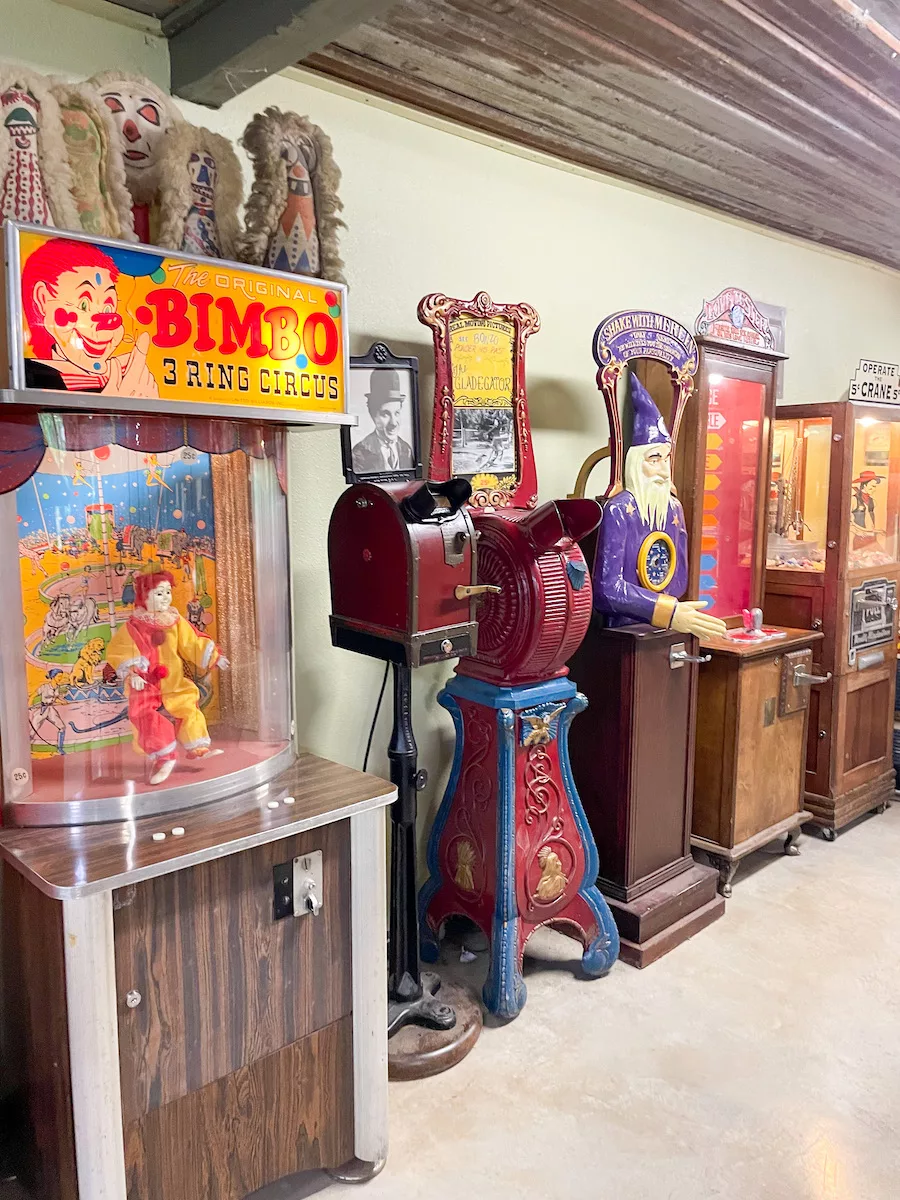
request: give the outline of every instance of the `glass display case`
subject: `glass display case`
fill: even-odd
[[[832,424],[830,417],[776,419],[774,432],[767,529],[767,569],[825,572]]]
[[[834,677],[813,693],[806,765],[806,805],[828,836],[861,813],[880,807],[893,791],[891,753],[897,593],[900,565],[900,406],[850,401],[778,408],[774,431],[767,532],[766,617],[777,622],[822,631],[824,638],[816,652],[817,670]]]
[[[37,469],[1,498],[0,532],[5,562],[18,565],[0,580],[5,611],[22,613],[19,635],[2,639],[0,662],[7,695],[21,694],[23,703],[0,708],[0,730],[7,769],[6,804],[19,824],[117,819],[215,798],[263,782],[290,764],[292,756],[289,618],[286,505],[283,484],[284,431],[278,427],[217,420],[109,417],[68,413],[36,416],[28,427]],[[32,464],[20,457],[21,476]]]
[[[689,591],[708,604],[709,611],[731,623],[740,624],[742,611],[760,605],[765,562],[764,517],[771,431],[769,415],[774,407],[774,371],[780,356],[756,351],[748,354],[729,347],[701,343],[701,366],[696,407],[686,418],[676,464],[676,479],[693,545]]]
[[[854,414],[852,440],[853,448],[849,530],[847,544],[848,570],[867,569],[898,564],[898,525],[900,521],[900,420],[894,419],[894,413],[863,412]]]
[[[289,426],[349,423],[343,389],[349,362],[344,285],[302,281],[219,261],[215,270],[186,256],[9,223],[5,225],[6,386],[0,393],[0,542],[5,570],[0,578],[0,722],[4,822],[20,825],[71,825],[136,818],[206,803],[263,785],[294,762],[285,445]]]
[[[770,505],[769,484],[777,369],[783,358],[766,317],[748,294],[730,287],[705,304],[696,324],[700,359],[696,407],[687,415],[678,453],[676,479],[693,545],[689,586],[728,627],[724,636],[702,639],[700,652],[710,659],[699,675],[692,834],[692,846],[703,850],[719,871],[721,894],[730,895],[734,876],[744,858],[767,842],[783,837],[786,854],[796,854],[795,832],[809,817],[803,801],[803,767],[814,648],[822,636],[801,623],[779,620],[767,606],[762,614]]]

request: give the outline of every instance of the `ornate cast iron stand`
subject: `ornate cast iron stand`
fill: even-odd
[[[444,688],[438,700],[451,714],[456,730],[456,751],[450,779],[428,843],[429,878],[420,893],[423,959],[436,961],[441,927],[448,917],[458,913],[476,922],[491,943],[491,963],[482,996],[488,1011],[505,1019],[516,1017],[527,1000],[521,969],[524,945],[537,927],[550,924],[579,939],[584,947],[582,965],[589,976],[606,975],[618,956],[619,936],[608,905],[594,884],[598,871],[598,854],[571,775],[567,747],[569,724],[587,703],[566,677],[520,687],[504,687],[459,675]]]

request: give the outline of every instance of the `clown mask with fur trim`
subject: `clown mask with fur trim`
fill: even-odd
[[[107,75],[98,78],[96,82],[100,88],[103,101],[110,113],[121,137],[121,148],[128,187],[134,200],[139,203],[151,203],[160,186],[160,159],[163,140],[167,131],[181,119],[167,96],[147,80],[122,78]]]

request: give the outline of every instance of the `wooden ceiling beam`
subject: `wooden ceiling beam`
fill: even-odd
[[[210,107],[218,107],[255,84],[327,45],[359,24],[372,18],[388,7],[392,0],[253,0],[224,0],[169,38],[172,92],[177,96]]]
[[[821,243],[900,268],[900,59],[836,0],[603,0],[414,0],[404,0],[384,15],[354,30],[305,61],[303,65],[499,137]],[[877,18],[889,31],[896,0],[878,0]]]

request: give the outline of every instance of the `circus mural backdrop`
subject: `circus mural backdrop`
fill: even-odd
[[[135,604],[134,574],[148,563],[158,562],[174,577],[173,602],[197,632],[216,639],[216,545],[210,456],[187,447],[152,455],[110,444],[82,452],[48,449],[37,473],[16,493],[30,730],[33,759],[132,741],[124,684],[107,663],[107,649],[116,629],[130,618]],[[201,706],[208,720],[216,720],[218,677],[215,672],[197,675]]]

